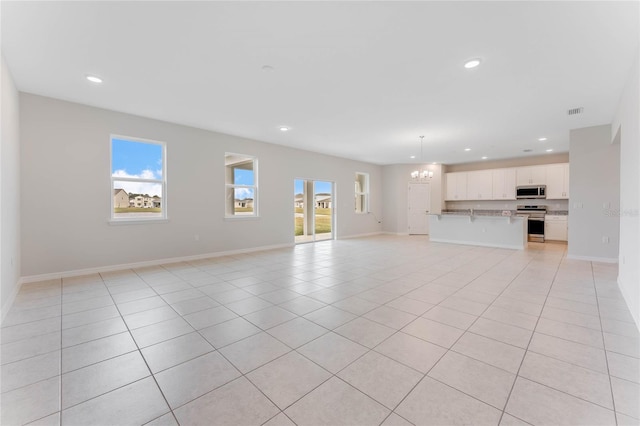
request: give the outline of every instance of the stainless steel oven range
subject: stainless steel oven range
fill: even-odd
[[[528,222],[527,226],[528,230],[528,241],[535,242],[545,242],[545,224],[546,206],[526,205],[517,205],[517,214],[522,215],[528,215]]]

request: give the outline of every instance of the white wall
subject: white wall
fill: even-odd
[[[619,272],[618,283],[637,325],[640,329],[640,214],[640,102],[640,69],[639,60],[637,56],[624,89],[622,98],[612,125],[612,140],[619,136],[620,152],[620,234],[619,257]]]
[[[611,143],[611,125],[604,125],[570,130],[570,184],[568,257],[579,259],[617,262],[619,241],[619,217],[614,213],[619,209],[620,191],[620,146]],[[609,242],[603,242],[603,238],[608,238]]]
[[[294,239],[293,181],[297,177],[334,181],[336,185],[337,237],[381,232],[381,226],[372,215],[356,215],[354,211],[354,180],[356,171],[370,173],[371,211],[381,213],[382,169],[378,166],[289,148],[33,95],[21,94],[22,192],[22,276],[29,277],[139,262],[280,245],[292,244]],[[167,142],[168,223],[117,226],[108,224],[110,204],[110,133]],[[257,156],[259,161],[259,178],[260,218],[252,220],[224,220],[224,155],[226,151]]]
[[[3,56],[1,60],[0,107],[0,125],[1,129],[0,152],[0,248],[0,275],[1,283],[0,296],[1,318],[3,319],[10,307],[17,293],[20,274],[20,199],[20,154],[19,111],[19,96]]]
[[[383,231],[388,233],[399,234],[408,234],[408,185],[412,180],[410,176],[411,172],[420,168],[420,165],[410,164],[382,166],[383,186],[382,184],[384,210]],[[440,213],[443,205],[442,182],[442,165],[429,165],[421,166],[426,170],[433,171],[433,177],[429,180],[431,187],[430,201],[431,205],[430,211],[433,213]]]

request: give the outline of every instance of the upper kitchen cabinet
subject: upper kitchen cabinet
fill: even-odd
[[[446,173],[446,200],[450,201],[467,200],[467,172],[454,172],[452,173]]]
[[[492,188],[493,184],[492,179],[492,170],[483,170],[479,171],[467,172],[467,188],[466,195],[468,200],[488,200],[492,199]]]
[[[509,169],[496,169],[492,170],[492,198],[496,200],[512,200],[516,199],[515,186],[516,188],[516,169],[511,168]]]
[[[520,167],[516,169],[517,182],[517,186],[534,185],[547,185],[546,173],[547,165],[543,165],[541,166],[536,166]]]
[[[560,164],[551,164],[547,166],[546,199],[569,199],[569,163],[562,163]]]

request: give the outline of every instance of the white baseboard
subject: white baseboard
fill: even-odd
[[[382,230],[377,232],[367,233],[360,234],[356,234],[344,236],[342,236],[338,239],[347,239],[362,238],[379,235],[383,234]]]
[[[618,258],[611,258],[597,257],[585,256],[567,255],[567,259],[574,260],[579,260],[595,262],[608,263],[618,263]]]
[[[145,267],[171,263],[199,260],[203,259],[256,252],[275,249],[294,247],[293,243],[281,244],[234,250],[179,257],[161,259],[131,263],[105,266],[43,274],[27,276],[21,278],[21,283],[31,283],[54,279],[58,279],[107,272]]]
[[[443,243],[463,245],[476,246],[495,248],[511,249],[518,250],[522,250],[526,247],[513,245],[497,244],[485,243],[466,241],[450,240],[444,239],[430,238],[431,242]]]
[[[394,232],[382,231],[381,234],[391,235],[398,236],[407,236],[410,234],[407,232]]]
[[[20,289],[23,283],[21,278],[16,284],[13,290],[9,296],[4,302],[1,308],[0,315],[0,325],[3,321],[11,308]]]

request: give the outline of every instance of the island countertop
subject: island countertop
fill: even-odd
[[[527,216],[513,214],[509,216],[502,216],[502,210],[488,211],[478,211],[474,210],[472,215],[469,209],[462,211],[444,211],[440,214],[434,214],[429,216],[429,229],[430,241],[437,242],[515,249],[525,249],[528,243],[527,226]]]

